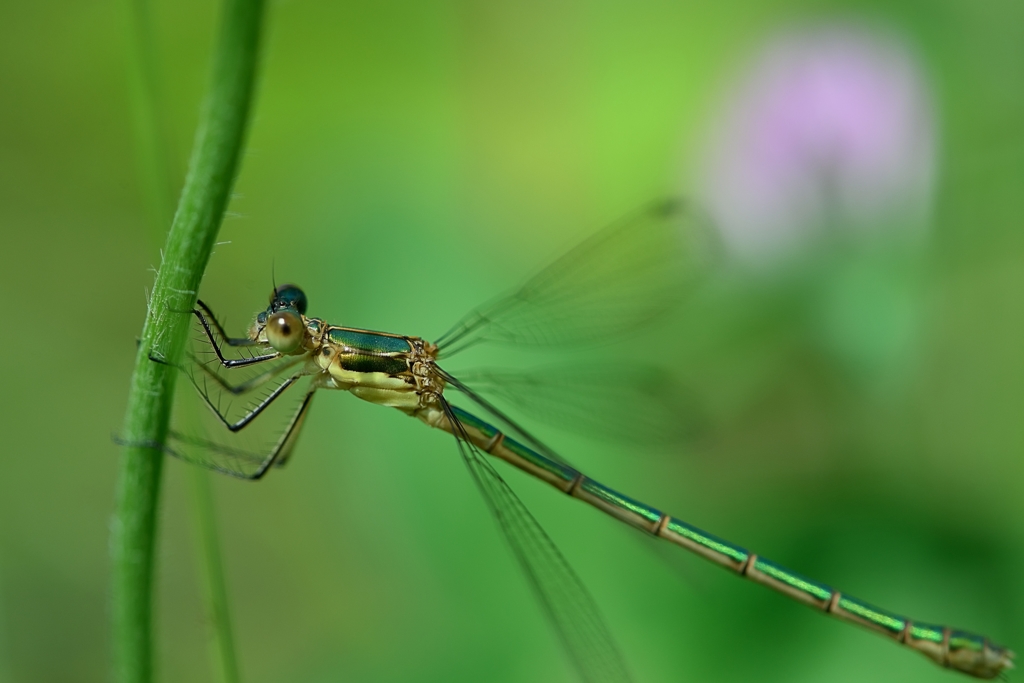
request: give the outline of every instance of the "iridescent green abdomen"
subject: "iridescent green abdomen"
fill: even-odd
[[[1013,667],[1013,652],[979,635],[946,627],[920,623],[878,608],[826,585],[806,578],[782,566],[611,489],[563,463],[557,462],[503,433],[496,427],[465,411],[453,406],[452,413],[462,426],[466,437],[479,448],[547,482],[562,491],[654,536],[673,542],[744,577],[771,588],[834,617],[863,626],[922,653],[939,664],[984,679],[994,678]],[[436,407],[421,412],[416,415],[431,426],[449,431],[453,429],[447,417]]]

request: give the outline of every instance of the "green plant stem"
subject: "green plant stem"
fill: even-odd
[[[176,372],[171,367],[148,360],[153,352],[174,362],[179,358],[189,326],[189,315],[230,195],[243,146],[254,85],[263,12],[263,0],[226,0],[213,57],[211,78],[183,191],[163,252],[163,258],[149,302],[129,394],[123,433],[125,443],[120,466],[115,513],[111,529],[114,674],[116,683],[148,683],[153,679],[152,612],[154,554],[163,444],[167,435]]]
[[[130,90],[132,97],[136,146],[143,187],[150,215],[150,226],[156,248],[172,218],[173,200],[170,179],[173,175],[170,168],[166,124],[159,113],[165,110],[161,105],[159,72],[152,21],[151,0],[126,0],[125,7],[127,18],[124,31],[128,58]],[[215,516],[209,473],[199,468],[191,468],[192,497],[195,526],[194,533],[198,569],[203,587],[203,600],[207,616],[213,679],[225,683],[238,683],[239,677]]]
[[[204,581],[205,600],[213,637],[211,641],[211,656],[219,673],[220,683],[236,683],[240,680],[233,642],[233,637],[217,529],[210,482],[210,473],[198,467],[193,467],[191,473],[192,477],[197,530]]]

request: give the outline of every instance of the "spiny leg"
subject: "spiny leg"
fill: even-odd
[[[292,368],[297,364],[305,361],[305,356],[297,356],[270,369],[260,373],[236,385],[232,385],[224,378],[208,367],[208,363],[200,360],[193,354],[189,354],[196,365],[202,369],[204,373],[226,391],[236,396],[244,394],[264,384],[287,369]]]
[[[309,410],[316,387],[312,387],[306,394],[300,406],[283,431],[270,452],[265,455],[241,449],[235,449],[207,439],[192,437],[172,431],[168,434],[174,442],[185,448],[179,448],[166,444],[145,444],[159,449],[181,460],[233,477],[249,480],[260,480],[270,468],[283,466],[293,451]],[[248,462],[257,465],[253,472],[223,464],[232,460]],[[198,457],[190,455],[189,450],[193,450],[203,453],[207,457]]]
[[[220,408],[213,403],[205,386],[200,386],[191,373],[186,373],[206,404],[226,427],[232,432],[236,432],[246,427],[301,377],[305,373],[299,372],[287,378],[268,395],[244,414],[238,421],[232,422]]]
[[[302,356],[295,357],[270,369],[260,373],[237,385],[232,385],[225,379],[208,367],[208,361],[202,361],[193,354],[188,353],[194,365],[200,368],[207,377],[215,381],[221,388],[235,396],[244,394],[261,386],[286,370],[305,360]],[[199,387],[187,366],[172,363],[163,358],[150,354],[148,358],[153,362],[172,367],[189,376],[193,384],[201,394],[206,392],[205,387]]]
[[[295,419],[285,432],[277,448],[278,452],[266,467],[282,467],[289,461],[295,447],[300,432],[308,413],[308,407],[317,388],[315,384],[308,392],[298,413]]]
[[[233,347],[250,347],[259,344],[247,337],[239,338],[234,338],[229,336],[211,309],[201,300],[197,300],[196,304],[200,307],[211,324],[211,326],[216,332],[224,343]]]
[[[244,367],[278,358],[282,355],[278,352],[274,352],[257,356],[253,356],[248,358],[229,359],[224,356],[218,343],[213,330],[203,311],[197,309],[193,309],[193,313],[199,320],[204,330],[210,344],[213,348],[222,366],[226,368],[233,368]],[[254,342],[243,345],[246,347],[256,346],[261,344]],[[233,346],[230,339],[226,339],[226,343]],[[221,333],[223,337],[222,329]]]

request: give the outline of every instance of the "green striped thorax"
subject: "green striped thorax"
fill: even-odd
[[[278,287],[272,292],[269,306],[258,314],[248,334],[251,340],[270,346],[281,355],[299,356],[309,354],[312,363],[306,372],[318,375],[319,386],[346,390],[367,401],[412,412],[433,404],[444,389],[445,381],[435,369],[437,346],[419,338],[329,325],[322,320],[306,317],[307,299],[301,288],[291,284]]]

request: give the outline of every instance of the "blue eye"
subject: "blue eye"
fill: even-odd
[[[284,308],[291,308],[304,315],[307,309],[307,301],[306,296],[300,288],[294,285],[288,284],[277,287],[274,291],[271,298],[271,305],[274,310],[278,310]]]

